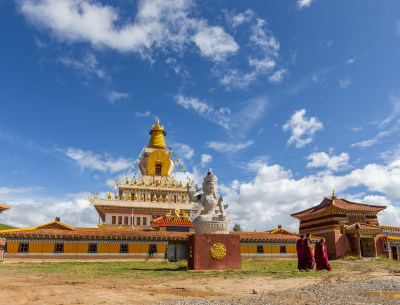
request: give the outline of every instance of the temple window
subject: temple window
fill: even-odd
[[[124,225],[128,225],[128,220],[129,220],[128,216],[125,216],[124,219]]]
[[[64,243],[55,243],[54,252],[55,253],[64,253]]]
[[[95,243],[90,243],[88,247],[88,253],[97,253],[97,244]]]
[[[120,253],[129,253],[128,246],[128,244],[120,244]]]
[[[257,253],[264,253],[264,250],[263,245],[257,245]]]
[[[161,176],[161,172],[162,166],[161,164],[156,164],[155,169],[155,175]]]
[[[280,248],[280,253],[287,253],[286,246],[285,245],[281,245]]]
[[[130,222],[132,226],[134,223],[134,218],[132,217],[130,217]]]
[[[29,252],[29,243],[20,243],[19,246],[18,252],[21,253]]]
[[[157,244],[150,244],[149,247],[149,252],[153,253],[157,253]]]
[[[136,220],[136,225],[140,225],[141,221],[140,222],[140,217],[137,217]]]
[[[143,217],[143,225],[147,225],[147,218],[145,217]]]
[[[112,224],[116,224],[116,216],[112,216]]]
[[[122,216],[118,216],[118,224],[121,225],[122,223]]]

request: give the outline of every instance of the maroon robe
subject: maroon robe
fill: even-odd
[[[303,239],[298,239],[296,244],[296,248],[298,261],[298,268],[299,270],[303,270],[306,268],[304,268],[302,263],[303,255]]]
[[[313,269],[315,261],[311,245],[311,242],[309,238],[305,238],[303,242],[303,247],[302,245],[303,252],[302,250],[303,255],[302,260],[302,265],[304,269]]]
[[[321,242],[316,245],[314,257],[315,257],[316,267],[317,270],[322,270],[326,269],[327,270],[331,270],[332,268],[330,265],[328,260],[327,249],[323,242]]]

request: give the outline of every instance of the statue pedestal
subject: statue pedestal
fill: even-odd
[[[239,235],[227,234],[196,234],[188,236],[188,270],[224,270],[241,269],[241,260],[240,237]]]

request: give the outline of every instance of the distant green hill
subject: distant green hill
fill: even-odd
[[[11,225],[1,224],[0,222],[0,230],[5,230],[14,229],[18,229],[17,227],[9,226]]]

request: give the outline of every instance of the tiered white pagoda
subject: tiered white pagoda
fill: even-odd
[[[119,227],[148,229],[152,228],[152,224],[153,220],[157,219],[157,228],[160,228],[159,223],[163,229],[168,229],[168,226],[162,226],[162,219],[171,224],[171,228],[181,223],[186,225],[191,224],[188,220],[192,205],[187,198],[187,191],[186,186],[176,181],[172,175],[175,167],[171,155],[171,150],[167,149],[164,137],[166,134],[164,127],[159,125],[159,120],[157,120],[157,125],[153,125],[150,131],[151,138],[147,148],[145,147],[144,156],[140,162],[139,166],[142,176],[131,183],[128,179],[123,183],[118,186],[119,190],[114,195],[109,194],[107,199],[103,199],[97,198],[96,193],[93,204],[103,222],[100,226],[105,227]]]

